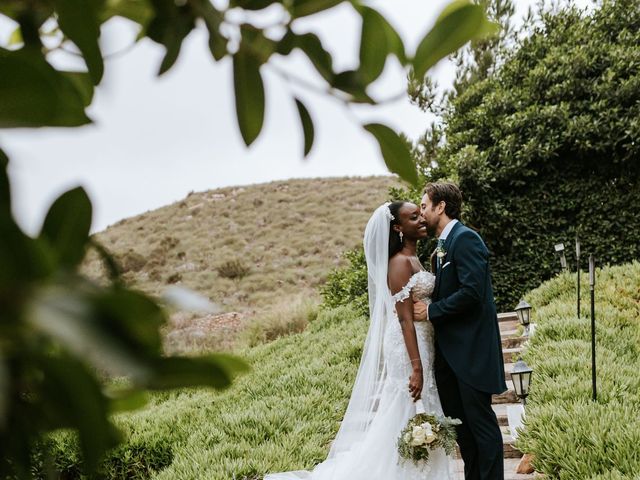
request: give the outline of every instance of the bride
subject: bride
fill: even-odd
[[[434,288],[435,276],[423,269],[416,255],[416,242],[427,237],[427,228],[418,206],[408,202],[395,202],[382,205],[374,212],[365,229],[364,246],[368,272],[368,287],[370,314],[370,324],[360,364],[347,410],[327,458],[312,471],[296,471],[266,475],[263,480],[419,480],[432,479],[443,480],[455,478],[453,462],[442,449],[432,452],[428,463],[415,464],[411,461],[400,458],[397,451],[397,441],[401,431],[416,412],[416,400],[421,399],[427,413],[443,414],[433,374],[434,348],[434,331],[430,322],[413,322],[413,300],[420,300],[428,303]]]

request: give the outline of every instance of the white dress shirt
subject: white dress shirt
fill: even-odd
[[[439,237],[439,240],[446,240],[446,239],[453,228],[458,221],[457,219],[452,219],[445,227],[441,233]]]

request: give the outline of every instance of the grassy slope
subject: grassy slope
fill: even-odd
[[[637,479],[640,471],[640,344],[640,263],[598,270],[596,294],[598,402],[591,402],[591,345],[588,289],[583,290],[581,319],[577,319],[575,303],[575,275],[562,275],[544,284],[526,297],[535,308],[534,320],[538,325],[525,358],[535,371],[527,416],[527,430],[521,440],[521,448],[536,455],[535,467],[552,478],[569,479],[616,479],[620,478]]]
[[[154,477],[160,479],[199,479],[216,480],[260,478],[266,472],[309,468],[325,458],[345,409],[361,353],[368,323],[345,307],[321,313],[305,332],[279,339],[269,344],[256,347],[240,353],[254,366],[251,373],[239,378],[229,390],[219,393],[206,390],[197,390],[158,395],[150,406],[139,412],[119,415],[116,422],[129,436],[127,447],[118,454],[120,459],[141,448],[147,452],[143,463],[162,464],[162,458],[149,458],[155,448],[159,456],[171,451],[173,462]],[[158,448],[158,441],[165,445]]]
[[[342,252],[360,244],[365,224],[374,208],[387,199],[388,188],[398,183],[393,177],[290,180],[246,187],[227,188],[191,194],[183,201],[121,221],[98,234],[98,238],[126,264],[135,268],[125,275],[133,285],[149,293],[159,294],[168,283],[179,277],[182,284],[203,293],[228,311],[248,312],[267,309],[290,296],[317,296],[317,286],[323,284],[330,269],[340,264]],[[238,259],[251,270],[243,279],[233,280],[220,276],[216,270],[223,262]],[[94,255],[85,267],[89,274],[99,277],[102,268]]]

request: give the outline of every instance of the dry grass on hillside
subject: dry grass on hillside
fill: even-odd
[[[178,283],[202,293],[228,312],[240,312],[244,317],[282,307],[287,298],[318,298],[317,287],[324,282],[329,271],[340,264],[342,252],[359,244],[368,218],[376,206],[386,200],[388,188],[398,182],[392,177],[369,177],[365,178],[348,178],[292,180],[245,187],[227,188],[191,194],[180,202],[121,221],[98,234],[98,238],[119,260],[131,285],[151,294],[160,294],[168,284]],[[89,256],[86,268],[88,274],[96,278],[105,275],[96,256]]]

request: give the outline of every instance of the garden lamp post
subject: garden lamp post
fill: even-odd
[[[564,253],[565,248],[563,243],[559,243],[554,246],[556,252],[559,256],[562,270],[566,270],[567,268],[567,263],[566,259],[565,252]]]
[[[580,247],[581,247],[579,239],[576,234],[576,252],[577,274],[577,318],[579,319],[581,315],[580,310],[581,302],[580,298],[581,290],[581,275],[580,252]]]
[[[523,405],[526,405],[526,399],[529,393],[529,389],[533,370],[520,358],[515,364],[511,373],[511,377],[514,387],[515,393],[522,401]]]
[[[529,334],[530,316],[532,307],[525,300],[521,300],[517,306],[515,307],[515,311],[518,317],[519,322],[524,328],[523,336],[528,336]]]
[[[596,333],[595,318],[595,260],[592,254],[589,258],[589,277],[591,300],[591,330],[592,352],[592,397],[593,401],[597,401],[596,369],[596,346],[595,337]]]

